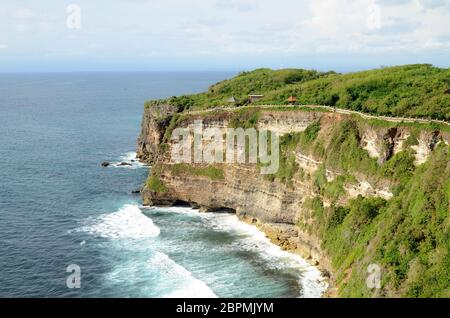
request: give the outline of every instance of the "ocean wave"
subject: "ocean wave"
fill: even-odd
[[[214,228],[228,231],[233,231],[243,236],[234,244],[236,248],[248,251],[257,251],[260,256],[269,268],[281,270],[295,270],[300,273],[299,284],[302,288],[300,297],[309,298],[319,298],[327,288],[321,273],[318,269],[299,256],[282,250],[280,247],[274,244],[267,238],[265,234],[254,226],[240,221],[235,215],[225,214],[220,214],[215,218],[208,219],[213,225]]]
[[[147,167],[149,166],[141,162],[137,157],[137,153],[135,152],[128,152],[120,157],[119,156],[119,161],[111,163],[111,166],[118,168],[137,169]],[[123,163],[127,163],[124,166]]]
[[[127,204],[117,211],[109,214],[102,215],[92,220],[88,220],[88,225],[76,229],[77,232],[85,232],[94,236],[111,239],[129,238],[134,239],[139,239],[157,237],[160,233],[160,229],[154,225],[152,219],[144,215],[138,206]]]
[[[167,255],[161,252],[156,252],[154,256],[148,261],[148,265],[159,273],[167,276],[167,281],[176,282],[176,288],[159,296],[162,298],[217,298],[217,295],[203,282],[192,275],[192,273],[174,261]]]
[[[316,298],[320,297],[326,289],[327,285],[324,278],[318,269],[299,256],[282,250],[280,247],[274,244],[267,238],[265,234],[254,226],[243,222],[238,219],[236,215],[228,213],[199,213],[198,210],[186,207],[172,207],[170,208],[152,208],[156,211],[171,213],[178,213],[192,216],[201,217],[206,226],[215,230],[237,234],[239,238],[233,245],[233,248],[251,252],[257,252],[260,257],[263,261],[265,266],[272,269],[293,271],[299,273],[299,284],[301,291],[300,297],[309,298]]]

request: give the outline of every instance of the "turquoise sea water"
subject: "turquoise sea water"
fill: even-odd
[[[189,208],[142,208],[139,196],[130,194],[144,183],[149,169],[133,161],[144,100],[202,91],[211,84],[233,74],[205,72],[201,73],[92,73],[66,74],[0,74],[0,297],[274,297],[319,296],[324,285],[318,283],[319,272],[299,258],[291,256],[268,242],[264,235],[228,214],[201,214]],[[71,289],[66,286],[67,267],[75,263],[81,268],[81,289]],[[129,161],[133,166],[101,168],[100,163],[105,160],[112,162]]]

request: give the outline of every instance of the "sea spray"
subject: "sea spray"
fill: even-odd
[[[138,206],[129,204],[125,205],[116,212],[105,214],[93,219],[89,219],[86,221],[88,224],[77,229],[74,231],[85,232],[98,237],[113,239],[125,238],[138,239],[153,237],[160,235],[160,229],[154,225],[152,219],[144,215]]]
[[[184,207],[163,207],[165,208],[154,207],[148,208],[142,207],[143,211],[147,211],[152,214],[179,214],[194,219],[200,219],[199,229],[204,228],[220,233],[233,235],[234,239],[229,243],[216,243],[222,245],[212,248],[217,249],[219,248],[229,250],[231,254],[238,252],[244,255],[256,254],[258,258],[252,260],[271,271],[281,273],[287,273],[296,275],[300,291],[298,297],[313,298],[321,296],[327,287],[324,278],[318,269],[307,262],[301,257],[282,250],[268,239],[265,234],[253,226],[239,220],[236,215],[227,213],[200,213],[195,209]],[[172,248],[175,253],[179,252],[178,248]]]

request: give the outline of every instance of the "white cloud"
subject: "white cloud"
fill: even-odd
[[[65,22],[66,16],[65,5],[49,0],[34,1],[23,1],[28,5],[0,4],[0,13],[0,40],[9,45],[8,50],[2,49],[1,56],[5,58],[27,57],[37,59],[41,56],[50,56],[61,59],[72,56],[101,60],[107,58],[125,61],[140,59],[144,60],[181,58],[186,61],[199,58],[219,64],[225,59],[238,61],[247,59],[261,62],[269,56],[274,60],[281,60],[286,56],[301,58],[306,55],[317,54],[331,59],[337,54],[348,56],[397,53],[407,55],[414,51],[425,55],[450,53],[450,0],[305,0],[301,1],[285,0],[189,0],[105,0],[101,1],[77,0],[82,9],[82,28],[76,31],[67,29]]]
[[[381,9],[379,5],[375,3],[375,1],[371,3],[370,3],[368,7],[368,16],[366,22],[367,20],[367,27],[370,29],[380,29],[382,26],[382,20]]]
[[[28,19],[36,17],[36,15],[31,9],[27,8],[17,8],[12,12],[12,16],[15,18],[22,19]]]
[[[450,35],[450,9],[448,5],[449,1],[444,1],[448,4],[444,8],[442,3],[438,6],[429,4],[425,7],[422,0],[400,0],[391,2],[386,5],[385,1],[367,0],[352,1],[348,0],[314,0],[309,7],[311,16],[299,26],[305,35],[302,39],[308,43],[318,52],[359,52],[363,53],[372,52],[408,52],[412,50],[429,49],[430,45],[425,46],[424,43],[441,43],[441,47],[446,47],[448,43],[444,43],[445,35]]]
[[[227,10],[232,10],[236,11],[245,12],[254,11],[258,9],[258,2],[254,0],[216,0],[215,3],[215,7],[222,10],[224,9]]]
[[[27,33],[32,32],[33,28],[29,25],[28,24],[19,23],[16,27],[16,31],[19,33]]]

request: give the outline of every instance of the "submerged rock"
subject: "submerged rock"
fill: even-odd
[[[101,166],[104,167],[108,167],[110,164],[111,163],[105,161],[101,163]]]
[[[119,166],[132,166],[132,164],[126,162],[122,162],[117,165]]]

